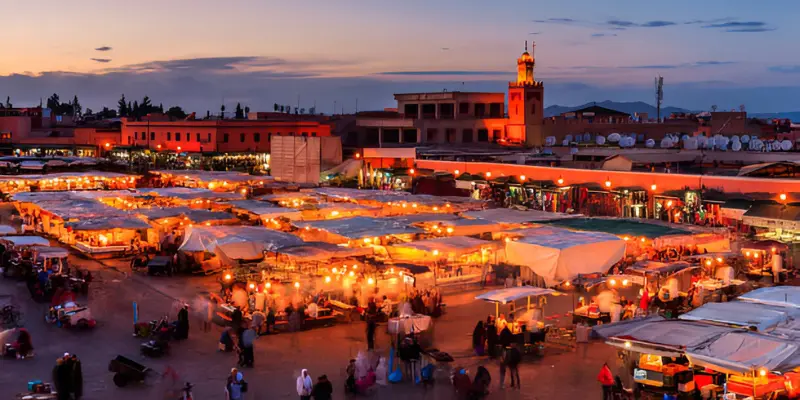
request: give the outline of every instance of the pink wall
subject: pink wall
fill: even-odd
[[[453,172],[458,169],[460,174],[466,172],[473,174],[491,172],[492,177],[507,176],[513,175],[518,176],[524,175],[528,180],[551,180],[555,182],[560,178],[564,178],[564,185],[587,183],[603,184],[607,180],[612,181],[612,187],[637,186],[650,190],[651,185],[656,184],[656,193],[672,190],[680,190],[685,188],[698,189],[704,186],[708,189],[715,189],[728,193],[745,193],[762,192],[775,194],[800,192],[800,180],[792,179],[767,179],[761,178],[674,174],[576,169],[508,164],[460,162],[425,160],[417,160],[416,164],[417,168]]]
[[[15,143],[19,142],[21,138],[26,138],[30,135],[31,129],[31,118],[27,116],[4,116],[0,118],[0,132],[5,132],[10,131],[12,134],[12,139]]]

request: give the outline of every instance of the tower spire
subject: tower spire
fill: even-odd
[[[529,51],[528,50],[528,42],[529,41],[525,40],[525,52]]]

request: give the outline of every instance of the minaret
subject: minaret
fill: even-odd
[[[510,143],[523,143],[530,146],[542,146],[544,142],[543,119],[543,110],[544,88],[542,83],[534,80],[535,59],[528,51],[528,44],[526,40],[525,50],[517,60],[518,72],[516,81],[509,82],[508,103],[508,113],[509,119],[505,136]],[[535,42],[530,50],[532,54],[535,47]]]

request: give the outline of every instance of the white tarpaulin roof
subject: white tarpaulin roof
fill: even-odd
[[[184,200],[205,199],[240,199],[244,196],[237,192],[215,192],[207,189],[199,188],[173,187],[167,188],[155,188],[139,189],[139,196],[152,195],[163,197],[170,197]]]
[[[499,244],[498,242],[482,240],[464,236],[452,236],[411,242],[399,244],[387,247],[387,249],[393,258],[423,259],[426,257],[434,257],[433,252],[438,251],[437,257],[445,258],[450,256],[455,257],[480,251],[484,248],[496,248]]]
[[[346,247],[324,242],[308,242],[303,245],[283,248],[279,250],[280,256],[286,256],[292,260],[308,262],[311,261],[326,261],[335,258],[343,258],[372,255],[374,251],[372,247]]]
[[[298,211],[294,209],[274,206],[271,203],[254,200],[238,200],[229,202],[234,208],[243,210],[256,215],[262,218],[274,218],[283,217],[291,219],[296,219],[300,218],[302,214]]]
[[[529,210],[525,211],[501,208],[478,211],[465,212],[462,215],[468,218],[487,220],[492,222],[501,223],[530,223],[555,220],[560,219],[582,217],[582,215],[576,214],[569,214],[548,212],[536,210]]]
[[[798,351],[798,347],[789,341],[751,332],[731,332],[723,335],[704,346],[694,349],[687,350],[685,354],[692,364],[706,367],[719,372],[728,373],[745,374],[761,368],[771,371],[784,372],[791,370],[798,365],[787,365],[786,361]]]
[[[361,217],[348,218],[331,220],[300,222],[294,224],[301,228],[308,227],[326,231],[352,240],[368,237],[378,237],[386,235],[422,233],[423,230],[392,220],[379,218]]]
[[[179,250],[187,252],[195,252],[200,251],[212,253],[216,253],[219,246],[228,258],[235,259],[251,260],[260,258],[264,251],[273,252],[285,247],[302,245],[303,241],[294,235],[261,227],[243,226],[214,226],[210,227],[186,227],[186,236]]]
[[[259,181],[273,179],[268,176],[256,176],[234,171],[213,171],[191,170],[157,170],[150,173],[173,176],[185,179],[206,182],[218,181],[239,182]]]
[[[17,230],[13,226],[5,225],[0,225],[0,235],[2,235],[17,234]]]
[[[83,172],[69,172],[46,174],[9,175],[0,176],[0,181],[11,181],[28,180],[35,181],[47,179],[63,179],[61,180],[69,179],[73,180],[79,178],[94,177],[111,179],[112,178],[136,178],[139,176],[112,172],[100,171],[87,171]]]
[[[49,246],[50,244],[48,240],[44,238],[37,236],[4,236],[0,240],[4,240],[9,242],[16,246]]]
[[[637,346],[637,351],[648,352],[653,354],[672,355],[680,354],[687,348],[692,349],[709,342],[726,333],[736,331],[732,328],[712,325],[689,321],[674,320],[654,321],[643,321],[632,325],[631,328],[611,336],[607,343],[614,346],[626,349],[633,348],[634,341]],[[641,350],[642,346],[648,350]],[[655,350],[661,347],[661,351]],[[630,343],[627,347],[626,342]]]
[[[474,298],[481,300],[505,304],[516,300],[533,296],[550,295],[562,295],[563,293],[550,289],[527,286],[520,287],[517,287],[493,290],[479,295]]]
[[[759,332],[763,332],[779,324],[788,320],[791,316],[790,310],[783,308],[773,307],[757,303],[738,301],[721,303],[707,303],[700,307],[679,316],[679,319],[695,321],[706,321],[732,325],[745,328],[752,327],[756,327]]]
[[[70,226],[76,231],[103,231],[113,229],[147,229],[152,227],[149,224],[135,217],[116,217],[112,218],[97,218],[81,219],[78,221],[65,223],[66,226]]]
[[[505,244],[507,262],[512,264],[529,267],[535,273],[544,279],[547,285],[551,286],[566,280],[571,280],[580,274],[604,273],[625,256],[626,242],[612,234],[592,232],[576,232],[558,228],[541,227],[536,228],[512,231],[513,234],[522,236],[517,240],[510,241]]]
[[[787,307],[800,308],[800,287],[790,286],[777,286],[775,287],[766,287],[754,290],[744,294],[738,297],[739,300],[778,306]]]

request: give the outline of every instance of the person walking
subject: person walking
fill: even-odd
[[[257,336],[253,328],[247,328],[242,334],[241,347],[242,345],[242,366],[244,366],[252,368],[254,364],[254,343]]]
[[[333,388],[331,383],[328,379],[326,375],[321,375],[318,379],[317,383],[313,387],[311,394],[314,400],[331,400],[333,391]]]
[[[297,378],[296,385],[297,392],[301,400],[310,400],[313,388],[313,383],[311,378],[308,373],[307,369],[302,369],[300,376]]]
[[[345,385],[345,394],[351,393],[354,394],[356,393],[356,383],[355,374],[356,372],[355,359],[350,359],[347,368],[346,366],[346,371],[347,377]]]
[[[601,383],[602,387],[603,400],[612,400],[612,389],[614,384],[614,380],[613,375],[607,363],[604,363],[596,379]]]
[[[70,358],[71,362],[71,383],[73,396],[75,400],[79,400],[82,396],[83,392],[83,386],[82,367],[81,362],[75,354],[72,354]]]
[[[367,327],[366,334],[367,336],[368,350],[374,350],[375,333],[377,325],[374,314],[367,316]]]
[[[225,390],[226,396],[226,400],[243,400],[244,396],[247,391],[247,383],[244,381],[242,373],[239,372],[237,368],[232,368],[229,376],[228,376]]]
[[[504,362],[510,374],[511,384],[512,388],[520,389],[521,383],[519,375],[518,366],[522,359],[522,355],[520,351],[516,342],[512,342],[511,346],[505,353],[505,357]],[[503,378],[501,375],[501,383],[504,383]]]
[[[177,325],[176,327],[175,338],[179,340],[184,340],[188,339],[189,335],[189,322],[188,305],[184,304],[179,311],[177,315]]]

